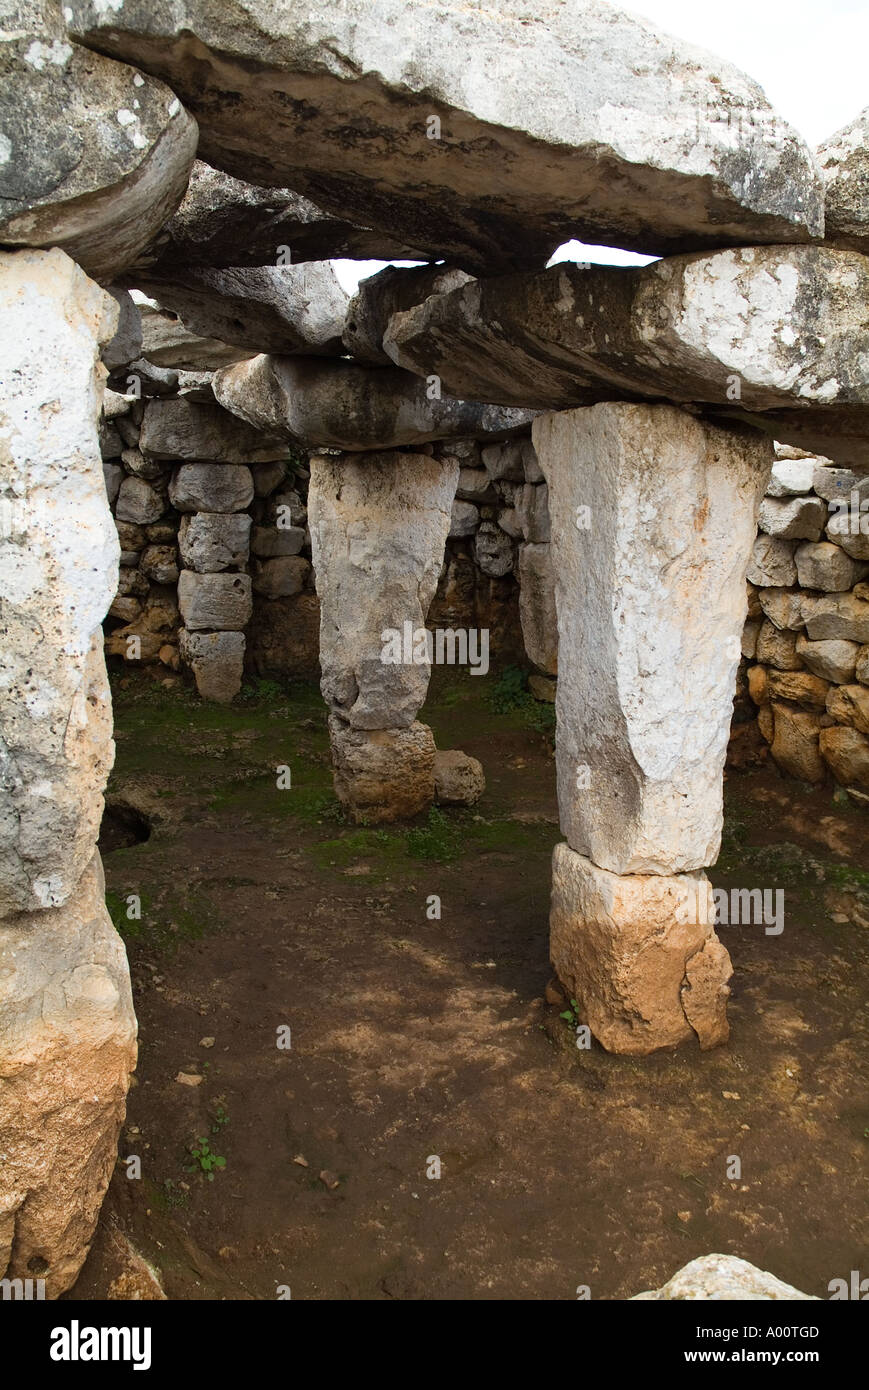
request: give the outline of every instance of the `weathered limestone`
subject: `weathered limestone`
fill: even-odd
[[[292,190],[248,184],[198,160],[194,163],[185,197],[176,212],[136,263],[161,275],[185,267],[257,267],[281,264],[288,253],[294,264],[343,258],[366,260],[424,259],[390,233],[367,230],[326,212]]]
[[[805,144],[771,111],[760,88],[735,68],[655,30],[649,23],[592,0],[561,6],[547,0],[531,14],[518,0],[508,0],[495,11],[482,2],[407,7],[403,0],[351,0],[287,8],[270,0],[246,0],[230,12],[214,0],[128,0],[116,8],[97,0],[72,0],[71,32],[84,42],[167,79],[200,122],[202,157],[238,177],[294,188],[363,227],[377,227],[474,271],[540,264],[569,236],[663,254],[721,243],[803,241],[823,233],[821,180]],[[528,71],[537,74],[532,95]]]
[[[59,909],[14,915],[0,923],[0,1195],[0,1278],[45,1278],[47,1297],[56,1297],[74,1282],[90,1244],[103,1197],[115,1164],[117,1139],[125,1112],[125,1098],[136,1057],[136,1030],[125,951],[104,905],[104,880],[98,854],[93,856],[73,898]]]
[[[560,642],[558,696],[558,788],[562,828],[571,847],[613,873],[677,873],[701,868],[717,858],[722,819],[721,781],[746,604],[744,577],[755,534],[755,512],[772,463],[772,446],[757,432],[719,429],[671,407],[615,404],[542,417],[533,426],[534,445],[548,483]]]
[[[837,246],[869,254],[869,106],[851,122],[830,137],[817,149],[817,159],[824,177],[826,238]]]
[[[198,128],[172,91],[159,81],[121,63],[90,54],[67,40],[59,7],[47,0],[31,0],[0,29],[0,243],[7,246],[61,248],[97,280],[110,281],[132,261],[181,202],[196,150]]]
[[[321,610],[321,689],[331,712],[356,729],[396,729],[410,726],[425,698],[431,670],[427,659],[403,661],[404,651],[393,653],[382,633],[389,629],[403,635],[406,622],[413,634],[424,628],[426,615],[438,583],[459,469],[456,462],[397,452],[312,459],[308,506],[313,561]]]
[[[558,629],[555,590],[555,576],[553,571],[550,544],[524,544],[519,547],[520,617],[525,648],[530,659],[543,671],[550,675],[556,675],[558,670]]]
[[[412,268],[387,267],[378,273],[361,281],[357,291],[347,307],[343,336],[346,351],[358,361],[379,365],[394,365],[383,347],[383,338],[393,314],[404,311],[421,303],[431,295],[446,293],[470,281],[470,277],[463,271],[441,265],[428,265]]]
[[[181,370],[195,372],[210,371],[245,360],[250,354],[246,351],[212,338],[204,338],[188,329],[176,315],[167,310],[162,310],[152,303],[140,303],[143,338],[143,355],[153,368]]]
[[[433,803],[435,792],[435,746],[431,728],[417,721],[398,729],[355,729],[333,715],[328,719],[335,792],[338,799],[356,821],[365,824],[387,823],[414,817]]]
[[[227,514],[202,511],[183,516],[179,530],[179,545],[181,558],[185,566],[202,573],[215,572],[243,566],[247,561],[250,551],[251,517],[247,514]]]
[[[284,458],[286,451],[285,444],[254,429],[218,406],[192,401],[182,396],[169,399],[149,401],[145,408],[139,443],[140,451],[150,458],[200,460],[221,463],[247,464]]]
[[[641,1055],[686,1041],[696,1035],[702,1048],[710,1048],[727,1039],[726,1002],[731,969],[728,953],[715,936],[712,897],[705,874],[612,874],[562,843],[554,849],[550,930],[551,957],[559,977],[577,1003],[579,1016],[599,1042],[610,1051]]]
[[[198,513],[225,514],[239,512],[249,505],[254,495],[253,479],[249,468],[243,464],[193,462],[182,464],[174,474],[169,486],[169,498],[176,510],[186,513]],[[204,523],[199,523],[196,529],[200,530]]]
[[[661,1288],[635,1295],[633,1301],[673,1301],[692,1300],[717,1301],[813,1301],[815,1296],[805,1294],[745,1260],[730,1255],[712,1254],[691,1261],[681,1269]]]
[[[198,692],[203,699],[223,703],[230,703],[239,692],[242,682],[245,646],[245,637],[242,631],[220,631],[206,632],[182,630],[179,640],[179,647],[182,660],[193,672]]]
[[[182,570],[178,585],[178,604],[185,626],[191,630],[242,631],[252,616],[251,577],[238,573],[213,573],[201,574],[191,570]]]
[[[506,434],[525,425],[534,417],[530,410],[510,410],[429,394],[428,384],[397,368],[361,366],[344,360],[261,356],[214,373],[213,390],[220,404],[254,427],[309,447],[368,452],[396,448],[453,437]]]
[[[117,589],[118,539],[106,499],[97,431],[101,389],[99,347],[113,337],[119,309],[62,251],[0,253],[0,440],[0,616],[4,635],[0,657],[0,915],[62,905],[70,898],[93,853],[103,809],[103,790],[114,753],[100,624]]]
[[[140,313],[130,294],[122,288],[111,286],[107,290],[119,305],[119,317],[117,329],[112,339],[102,350],[101,359],[110,373],[133,362],[141,355],[143,335]]]
[[[640,268],[580,267],[565,263],[537,273],[474,281],[392,316],[383,341],[387,354],[399,365],[423,375],[439,373],[445,391],[471,399],[555,409],[635,396],[714,404],[756,413],[796,407],[822,429],[828,411],[852,410],[869,442],[869,324],[864,306],[869,294],[869,260],[853,253],[818,247],[777,246],[742,248],[662,260]]]
[[[468,806],[476,804],[485,789],[485,778],[481,762],[460,750],[443,750],[435,752],[434,771],[436,800],[439,804]]]
[[[430,664],[424,633],[426,615],[437,586],[459,470],[456,460],[395,453],[312,458],[308,506],[313,561],[321,610],[320,642],[321,688],[329,709],[336,794],[357,819],[392,820],[415,814],[434,798],[434,743],[429,729],[414,721],[429,686]]]
[[[159,279],[140,275],[136,283],[162,306],[176,313],[189,331],[256,353],[263,352],[341,355],[344,350],[341,338],[349,297],[341,287],[329,262],[297,265],[242,268],[180,268]]]

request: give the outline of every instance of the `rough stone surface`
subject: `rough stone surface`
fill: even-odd
[[[450,538],[458,538],[475,535],[480,523],[480,511],[476,505],[457,499],[453,501],[451,512]]]
[[[159,459],[181,459],[222,463],[248,464],[282,459],[286,453],[285,444],[274,437],[261,433],[219,406],[200,403],[179,397],[173,399],[149,401],[145,409],[138,446],[144,455]]]
[[[258,676],[274,679],[318,679],[320,674],[319,657],[319,603],[315,593],[306,591],[292,597],[272,600],[254,595],[253,616],[247,631],[247,659],[250,669]]]
[[[368,824],[384,823],[410,818],[425,810],[435,799],[435,744],[430,728],[417,721],[398,729],[364,729],[351,727],[335,716],[328,719],[336,796],[354,820]]]
[[[804,782],[813,783],[821,782],[824,777],[824,766],[819,753],[820,715],[814,711],[799,709],[780,700],[772,700],[773,726],[772,755],[776,763],[790,775]]]
[[[869,689],[860,683],[829,688],[826,703],[827,712],[838,724],[852,727],[864,734],[869,734]]]
[[[128,292],[122,288],[111,286],[107,290],[119,305],[119,315],[118,326],[114,336],[102,350],[101,359],[109,372],[114,371],[133,362],[141,355],[142,343],[142,328],[139,310]]]
[[[798,546],[794,556],[799,584],[804,588],[832,592],[843,592],[851,589],[866,571],[864,566],[855,561],[839,546],[828,541],[814,543],[810,541]]]
[[[519,549],[519,610],[525,649],[530,660],[545,673],[556,676],[558,668],[558,630],[554,576],[550,544],[522,544]]]
[[[634,1300],[664,1301],[700,1300],[711,1301],[811,1301],[815,1296],[805,1294],[745,1260],[730,1255],[712,1254],[697,1258],[686,1265],[659,1289],[638,1294]]]
[[[251,550],[255,556],[266,559],[276,557],[298,555],[304,545],[306,533],[302,527],[296,526],[281,527],[277,526],[255,526],[252,533]]]
[[[103,789],[114,756],[110,701],[102,651],[101,623],[116,592],[119,543],[106,497],[97,431],[102,389],[99,349],[115,333],[118,306],[61,251],[0,253],[0,498],[0,630],[0,914],[62,905],[69,899],[93,853],[103,809]]]
[[[758,515],[758,525],[761,531],[780,539],[802,539],[814,542],[819,540],[827,518],[826,508],[820,499],[808,497],[794,497],[787,499],[777,499],[765,497],[761,504]]]
[[[434,756],[435,799],[440,804],[470,806],[476,804],[485,789],[485,778],[482,765],[478,760],[459,750],[437,750]]]
[[[842,639],[862,643],[869,643],[869,601],[861,600],[852,593],[827,595],[802,595],[801,607],[808,636],[812,640]]]
[[[155,303],[140,296],[139,308],[142,321],[143,343],[143,356],[153,367],[198,373],[214,370],[246,359],[250,353],[212,338],[204,338],[187,329],[178,317],[169,311],[160,309]]]
[[[130,263],[181,202],[196,150],[197,125],[166,85],[121,63],[90,54],[68,41],[59,10],[50,0],[30,0],[0,28],[0,242],[7,246],[62,249],[96,279],[109,282]]]
[[[615,873],[678,873],[716,862],[722,823],[722,776],[746,604],[745,570],[754,540],[756,508],[771,466],[772,446],[753,431],[719,430],[673,407],[616,404],[546,416],[533,424],[534,445],[548,482],[559,631],[557,771],[561,826],[570,846]]]
[[[512,571],[515,559],[514,548],[510,536],[492,522],[484,520],[477,531],[474,542],[476,563],[483,574],[498,579]]]
[[[145,480],[134,476],[126,476],[120,486],[116,506],[116,516],[121,520],[144,525],[158,520],[166,510],[165,498]]]
[[[198,160],[194,164],[186,193],[178,210],[139,259],[138,265],[163,273],[182,267],[258,267],[277,264],[288,251],[293,263],[342,259],[378,260],[423,259],[399,239],[386,232],[370,231],[324,211],[290,189],[258,186],[233,177]]]
[[[250,618],[252,611],[250,576],[236,573],[218,573],[200,574],[185,569],[180,575],[178,587],[178,599],[181,615],[187,628],[193,630],[243,631]]]
[[[869,107],[866,107],[854,120],[828,138],[817,150],[817,158],[825,182],[825,204],[826,238],[836,245],[869,254]]]
[[[214,0],[127,0],[115,9],[99,0],[73,0],[71,30],[81,40],[166,79],[200,122],[202,158],[240,178],[291,187],[364,227],[381,227],[433,256],[487,271],[542,264],[570,236],[662,255],[710,244],[802,241],[823,234],[822,183],[810,153],[798,136],[773,113],[759,87],[733,66],[656,30],[648,22],[592,0],[561,6],[546,0],[531,12],[517,0],[506,0],[494,11],[481,0],[410,8],[400,0],[349,0],[339,8],[323,0],[296,10],[267,0],[247,0],[230,11]]]
[[[526,425],[533,417],[532,411],[503,409],[448,397],[429,399],[427,384],[401,369],[358,365],[345,360],[261,356],[216,372],[212,385],[218,402],[251,425],[308,447],[360,451],[391,449],[448,438],[504,434]]]
[[[797,583],[797,573],[794,555],[797,542],[761,533],[755,539],[746,576],[749,582],[760,587],[790,587]]]
[[[777,458],[773,466],[767,494],[773,497],[785,497],[806,494],[812,490],[816,461],[813,456],[795,459]]]
[[[238,631],[199,632],[182,630],[179,640],[179,647],[182,659],[192,670],[198,692],[203,699],[228,704],[238,694],[242,682],[245,648],[245,635]]]
[[[864,792],[869,792],[869,737],[851,727],[831,727],[821,729],[819,739],[820,753],[838,783],[846,787],[854,787]]]
[[[162,306],[178,314],[188,331],[254,352],[322,354],[340,354],[344,351],[341,336],[349,298],[340,285],[329,262],[298,265],[216,269],[210,268],[181,268],[159,279],[140,277],[136,283]]]
[[[235,515],[201,511],[182,517],[179,532],[179,550],[185,566],[201,573],[215,572],[243,566],[248,560],[250,548],[251,518],[245,513]]]
[[[18,914],[0,924],[0,1196],[0,1278],[45,1278],[47,1298],[55,1298],[73,1284],[90,1246],[103,1197],[115,1165],[129,1076],[136,1063],[136,1030],[125,951],[104,904],[104,882],[99,857],[94,855],[64,907]]]
[[[706,874],[666,875],[613,875],[561,842],[554,849],[549,951],[558,976],[577,1003],[580,1021],[588,1024],[594,1037],[609,1051],[641,1055],[697,1037],[704,1050],[727,1040],[726,1004],[731,967],[728,954],[713,932],[714,910]]]
[[[240,512],[250,504],[255,494],[250,469],[242,464],[228,464],[195,462],[182,464],[172,478],[169,488],[169,498],[176,510],[187,513],[226,513]]]
[[[403,633],[406,622],[412,634],[422,628],[438,583],[459,469],[456,461],[394,452],[368,455],[312,458],[308,504],[313,562],[321,608],[320,658],[322,669],[321,690],[330,710],[355,729],[399,729],[411,724],[425,698],[430,675],[430,664],[383,662],[385,629]]]
[[[297,554],[286,556],[276,556],[257,564],[254,571],[252,583],[255,592],[270,599],[274,599],[296,595],[302,591],[311,569],[309,561],[303,556]]]
[[[362,281],[347,308],[343,336],[346,351],[358,361],[379,365],[392,366],[391,359],[382,347],[383,337],[393,314],[406,310],[422,302],[432,294],[446,293],[468,282],[470,278],[465,272],[443,265],[426,265],[412,268],[388,267]],[[266,350],[267,344],[262,344],[260,350]]]
[[[802,633],[797,636],[795,651],[797,657],[809,671],[825,680],[838,684],[848,683],[854,678],[858,653],[860,649],[857,643],[841,639],[831,639],[819,641],[808,640]]]
[[[869,296],[869,261],[860,255],[826,248],[778,246],[729,249],[712,254],[674,257],[637,268],[578,266],[566,262],[536,273],[475,281],[392,317],[384,339],[385,350],[397,364],[423,375],[439,373],[445,391],[468,399],[558,409],[635,396],[707,403],[736,411],[771,412],[797,407],[821,428],[828,412],[852,409],[865,434],[869,404],[869,331],[862,305]]]

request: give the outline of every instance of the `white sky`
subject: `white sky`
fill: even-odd
[[[731,61],[759,82],[775,110],[793,125],[813,147],[853,119],[869,102],[869,0],[636,0],[620,6],[652,21],[657,27]],[[599,260],[615,264],[645,263],[649,258],[607,248],[586,248],[574,241],[558,251],[553,260],[574,259]],[[354,292],[359,280],[382,268],[383,262],[334,261],[335,273],[348,292]]]

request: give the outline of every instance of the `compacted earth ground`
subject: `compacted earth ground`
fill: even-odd
[[[316,686],[257,683],[230,709],[204,705],[179,681],[116,676],[117,757],[103,834],[109,907],[129,950],[140,1033],[139,1064],[98,1238],[70,1298],[118,1296],[113,1253],[119,1237],[145,1256],[171,1299],[577,1299],[620,1299],[660,1285],[691,1258],[714,1251],[739,1255],[820,1298],[866,1259],[865,1179],[869,1145],[867,1006],[869,815],[826,789],[809,789],[766,768],[728,774],[726,829],[714,885],[784,890],[785,930],[776,936],[750,925],[718,929],[735,962],[728,1046],[630,1058],[577,1048],[569,1001],[553,1002],[547,946],[551,850],[558,836],[551,709],[523,694],[519,672],[480,677],[437,671],[424,712],[441,748],[461,747],[484,763],[488,790],[474,810],[435,810],[415,827],[355,827],[345,823],[332,792],[324,709]]]

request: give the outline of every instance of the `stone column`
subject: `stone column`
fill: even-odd
[[[321,608],[320,649],[322,692],[330,711],[330,731],[336,795],[358,821],[390,822],[417,814],[434,799],[435,743],[430,729],[415,719],[427,693],[430,667],[424,634],[425,619],[439,579],[459,469],[454,459],[439,460],[420,453],[388,452],[312,457],[308,507],[314,569]]]
[[[103,481],[97,426],[105,375],[98,352],[114,331],[119,308],[62,251],[0,253],[0,578],[0,934],[0,1278],[44,1278],[47,1296],[55,1296],[73,1283],[88,1248],[114,1161],[130,1071],[136,1063],[135,1026],[125,953],[105,908],[101,867],[95,849],[102,813],[104,784],[114,756],[110,700],[103,657],[101,623],[117,587],[119,545]]]
[[[752,429],[717,427],[672,406],[616,403],[546,415],[534,422],[533,439],[549,490],[559,638],[557,712],[557,772],[560,822],[567,841],[554,851],[551,927],[552,962],[596,1038],[613,1052],[644,1053],[697,1036],[703,1048],[727,1038],[725,1007],[731,962],[715,935],[704,867],[717,859],[722,825],[723,770],[746,603],[745,574],[755,536],[756,510],[772,465],[772,444]]]

